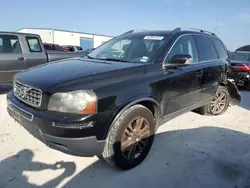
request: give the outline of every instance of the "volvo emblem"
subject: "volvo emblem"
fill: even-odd
[[[16,91],[17,95],[23,99],[26,98],[27,94],[27,92],[31,90],[31,88],[23,87],[19,88],[16,88]]]

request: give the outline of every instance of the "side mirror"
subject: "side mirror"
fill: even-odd
[[[178,55],[174,55],[170,60],[169,63],[175,65],[188,65],[192,64],[192,59],[191,55],[187,54],[176,54]]]

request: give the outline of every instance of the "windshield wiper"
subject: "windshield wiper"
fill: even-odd
[[[90,59],[95,59],[95,58],[88,55],[85,55]]]
[[[130,62],[125,60],[114,58],[100,58],[99,60],[111,61],[124,62]]]

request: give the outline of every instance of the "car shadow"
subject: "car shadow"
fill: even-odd
[[[172,131],[157,134],[152,148],[147,158],[137,167],[128,171],[122,171],[113,169],[101,160],[92,164],[82,171],[67,183],[64,187],[74,188],[79,187],[93,188],[100,187],[104,188],[129,187],[147,187],[190,188],[209,188],[246,187],[250,187],[250,144],[250,135],[227,129],[212,127],[200,127],[202,128],[184,130]]]
[[[70,176],[75,172],[76,168],[76,166],[74,162],[65,162],[61,161],[54,164],[46,164],[41,162],[37,162],[33,161],[34,154],[31,150],[27,149],[25,149],[6,159],[0,161],[0,173],[1,179],[0,184],[0,188],[11,188],[18,187],[22,188],[29,187],[40,187],[49,188],[58,186],[64,179]],[[24,171],[40,171],[45,170],[48,169],[53,170],[64,169],[64,172],[59,176],[47,182],[40,186],[30,183],[27,178],[24,174]]]
[[[137,167],[128,171],[123,171],[115,169],[106,164],[103,160],[99,160],[90,165],[79,173],[73,176],[63,187],[74,188],[82,187],[91,188],[95,188],[99,187],[104,188],[142,187],[149,188],[147,187],[190,188],[242,188],[250,187],[250,136],[247,134],[228,129],[213,127],[198,128],[163,132],[156,135],[154,143],[148,157]],[[73,175],[76,170],[76,166],[74,162],[58,162],[54,164],[49,164],[33,161],[34,153],[30,150],[26,149],[0,162],[1,188],[26,187],[57,187],[64,179]],[[40,186],[29,182],[24,174],[25,171],[41,171],[46,169],[56,170],[59,169],[65,169],[62,174]]]

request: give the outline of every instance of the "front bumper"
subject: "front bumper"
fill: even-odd
[[[80,123],[86,122],[86,127],[82,128],[67,128],[57,127],[53,126],[53,121],[48,117],[46,118],[44,117],[46,112],[40,112],[28,107],[19,101],[10,93],[9,93],[7,98],[8,102],[7,109],[10,116],[27,130],[31,134],[39,140],[51,148],[61,151],[68,154],[80,156],[88,156],[101,155],[105,144],[105,140],[98,140],[94,133],[96,129],[92,117],[87,117]],[[72,119],[72,117],[64,118],[66,117],[61,117],[61,119]],[[54,117],[55,121],[58,121],[58,117]],[[93,122],[93,124],[90,123]]]

